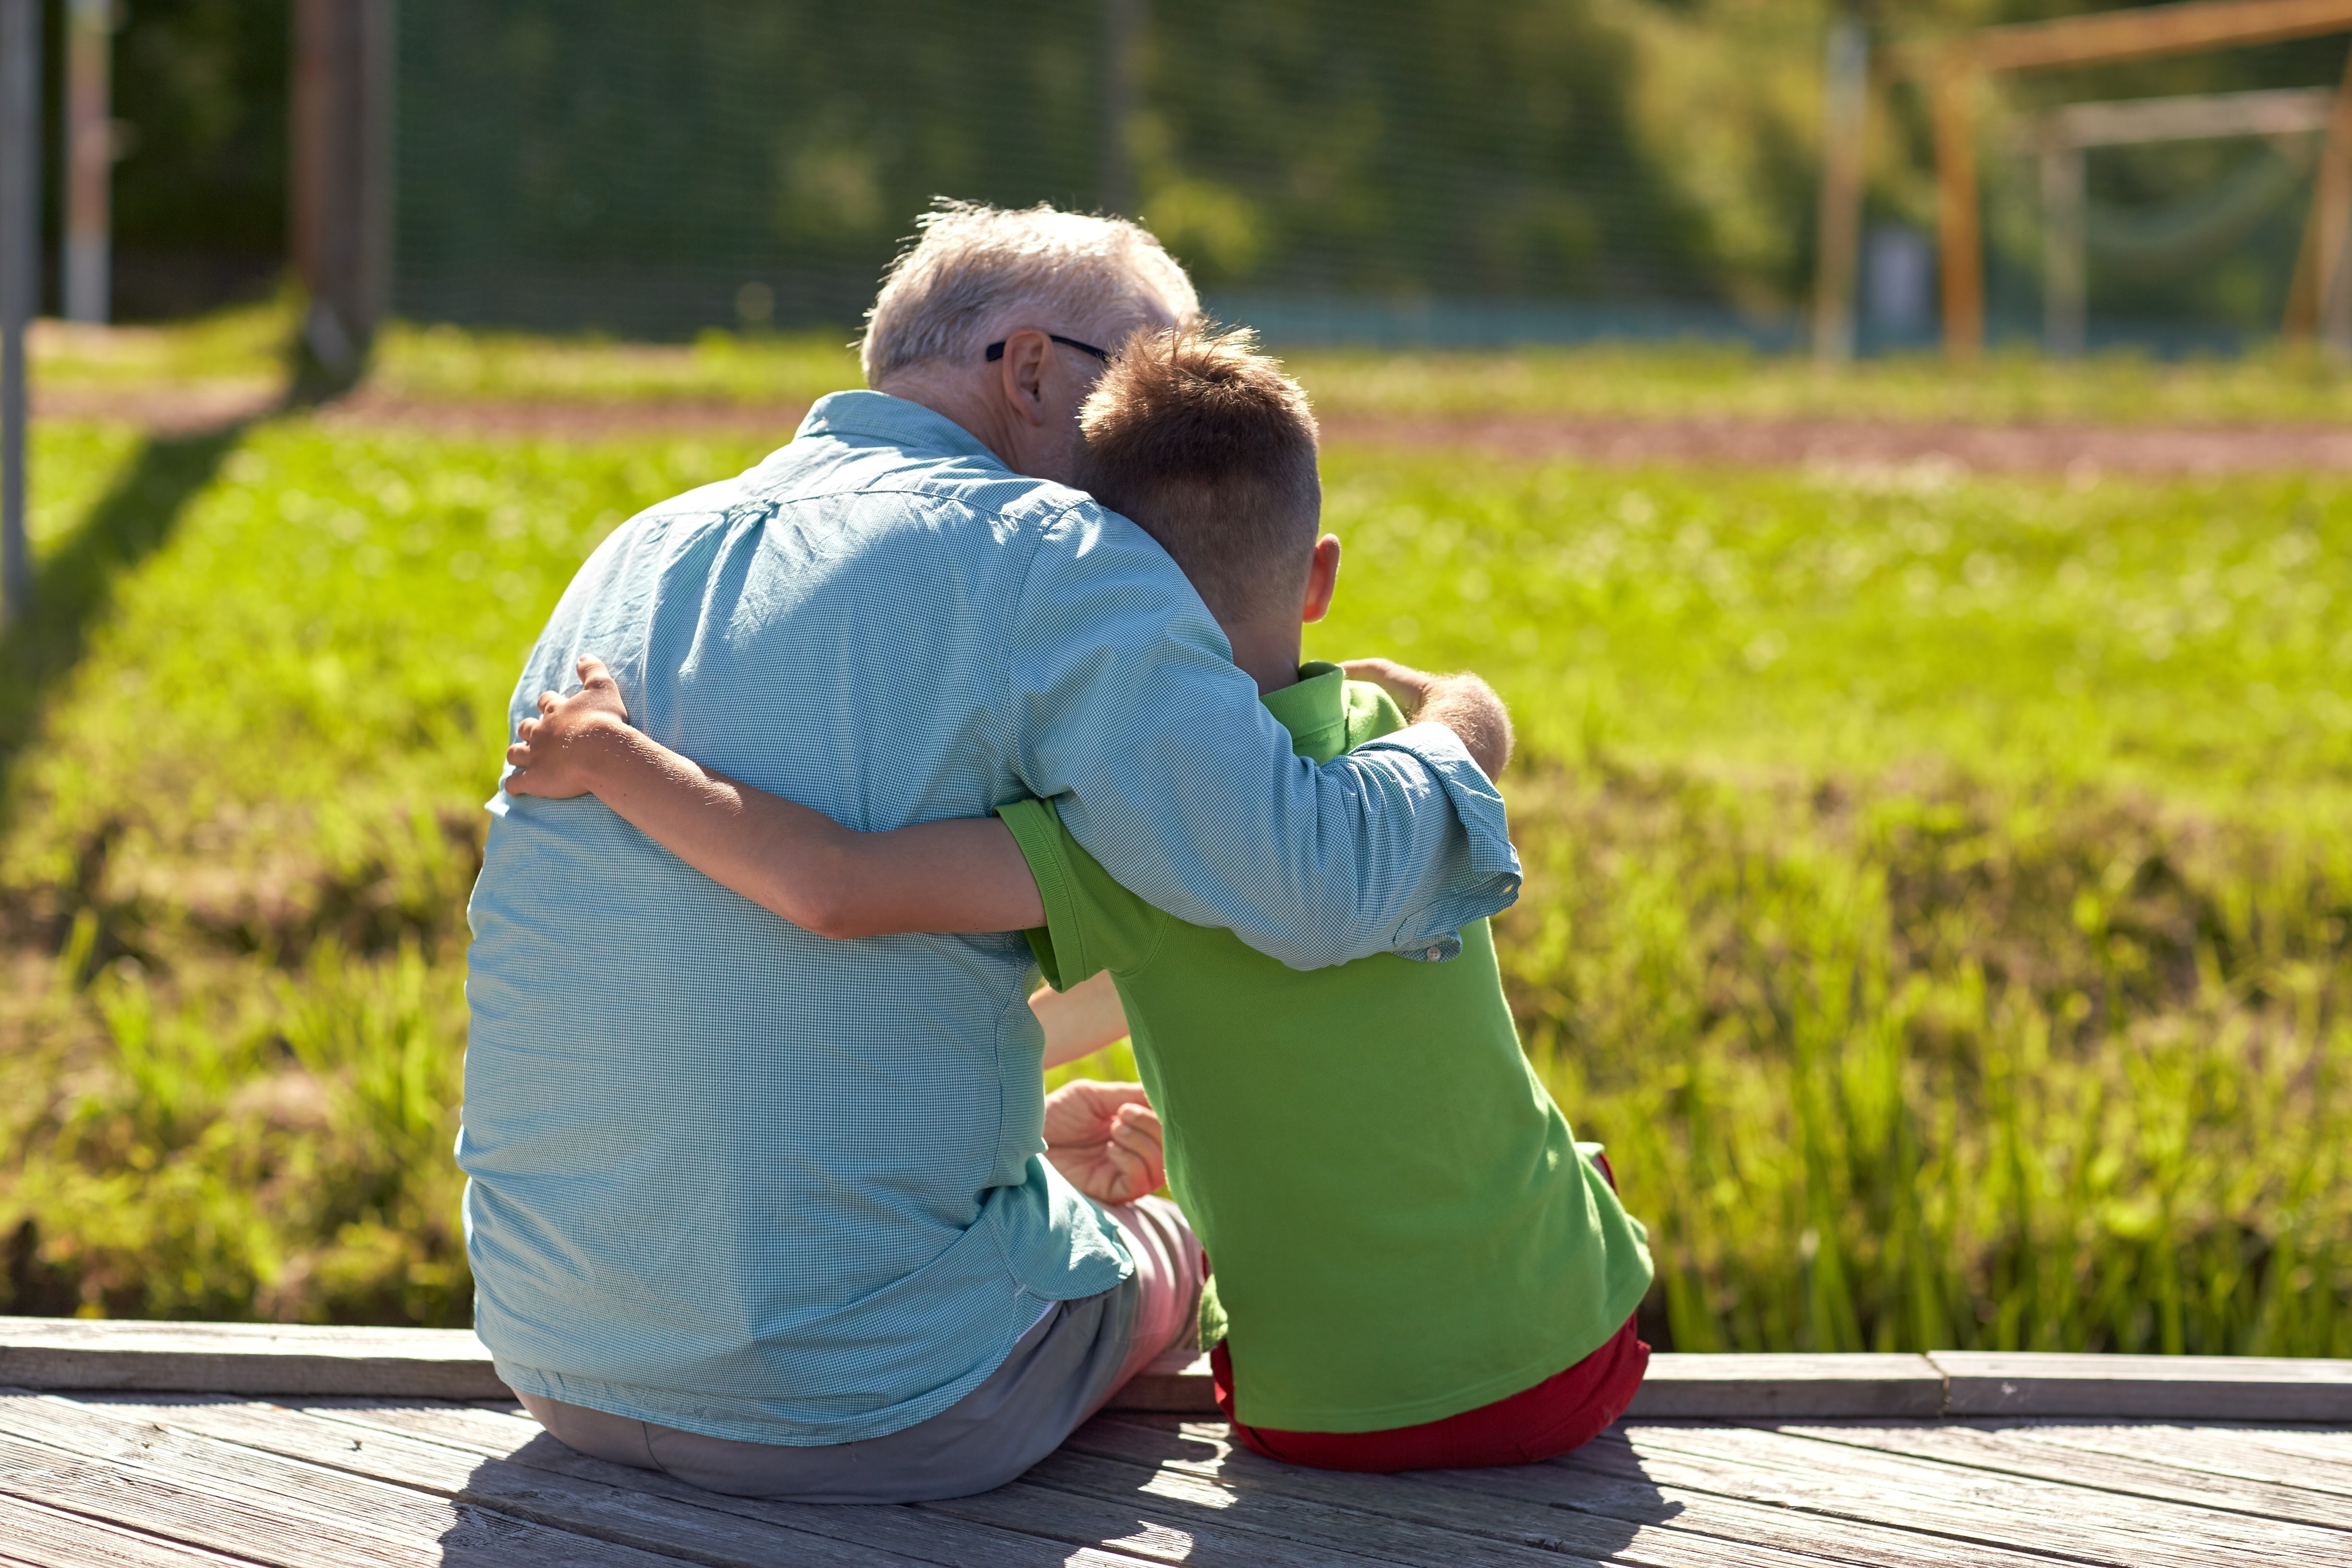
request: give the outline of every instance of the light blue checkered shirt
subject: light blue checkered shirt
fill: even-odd
[[[1050,1303],[1110,1289],[1130,1268],[1112,1227],[1042,1160],[1041,1035],[1024,1000],[1032,960],[1018,933],[827,941],[795,929],[688,869],[592,798],[557,802],[499,795],[473,901],[465,1123],[458,1145],[479,1332],[515,1388],[711,1436],[807,1446],[881,1436],[943,1410],[988,1376]],[[1069,829],[1124,884],[1184,920],[1225,927],[1296,968],[1333,964],[1381,950],[1444,956],[1459,925],[1509,903],[1518,881],[1499,797],[1448,732],[1422,725],[1318,767],[1297,758],[1183,576],[1147,534],[1070,489],[1016,476],[958,426],[909,402],[856,391],[821,401],[793,442],[742,476],[677,497],[624,525],[590,558],[560,603],[514,692],[515,720],[589,651],[611,664],[637,724],[685,754],[864,830],[982,814],[1024,795],[1055,798]]]

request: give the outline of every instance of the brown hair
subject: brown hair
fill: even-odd
[[[1250,331],[1185,328],[1133,333],[1121,347],[1084,405],[1076,479],[1104,505],[1132,519],[1169,552],[1215,616],[1244,618],[1302,595],[1321,512],[1316,426],[1306,395],[1275,360],[1257,352]]]

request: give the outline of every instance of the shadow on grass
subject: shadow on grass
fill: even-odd
[[[36,734],[48,694],[81,661],[92,630],[103,620],[118,579],[167,542],[194,498],[212,481],[225,459],[261,415],[197,433],[151,437],[78,531],[37,563],[30,614],[0,633],[0,823],[5,823],[9,792],[4,786],[19,754]]]

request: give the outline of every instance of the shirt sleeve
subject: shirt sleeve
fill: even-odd
[[[998,815],[1013,833],[1038,888],[1047,923],[1024,933],[1046,983],[1062,992],[1104,970],[1129,974],[1149,962],[1168,916],[1116,882],[1066,831],[1051,803],[1028,798],[1000,808]]]
[[[1507,908],[1517,897],[1520,873],[1501,798],[1449,730],[1413,725],[1318,766],[1293,754],[1288,735],[1258,700],[1254,682],[1233,664],[1225,637],[1164,551],[1130,522],[1089,503],[1071,509],[1045,531],[1009,628],[1005,693],[1023,782],[1034,795],[1053,799],[1068,831],[1120,885],[1181,921],[1232,930],[1247,944],[1295,969],[1315,969],[1383,952],[1430,961],[1454,955],[1461,925]]]

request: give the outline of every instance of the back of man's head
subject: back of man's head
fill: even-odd
[[[860,351],[867,385],[931,362],[978,363],[989,339],[1009,327],[1032,326],[1104,342],[1122,337],[1141,321],[1189,321],[1198,315],[1198,300],[1189,278],[1148,231],[1124,220],[1061,212],[1046,205],[1014,211],[942,198],[918,221],[919,236],[892,263],[868,316]]]
[[[1104,505],[1132,519],[1168,551],[1219,620],[1231,623],[1267,614],[1295,615],[1300,608],[1318,530],[1321,497],[1317,465],[1318,430],[1305,393],[1273,359],[1256,352],[1251,332],[1181,329],[1135,333],[1097,384],[1080,416],[1085,441],[1077,460],[1076,481]]]

